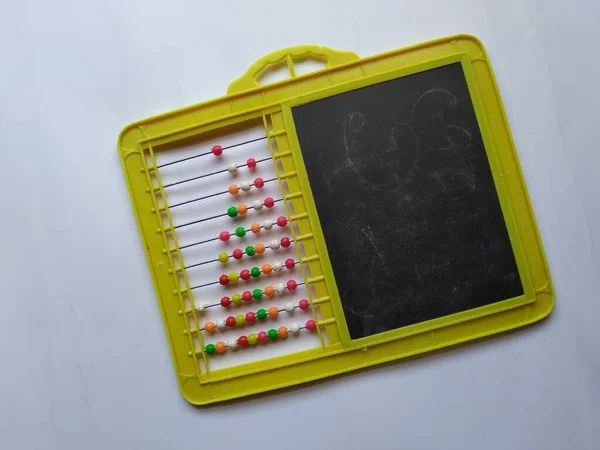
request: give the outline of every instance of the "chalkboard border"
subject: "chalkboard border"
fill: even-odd
[[[510,134],[506,128],[509,145],[503,155],[499,154],[496,144],[497,136],[493,134],[489,124],[488,109],[480,92],[472,64],[478,63],[463,52],[453,55],[373,75],[298,97],[291,101],[282,104],[284,126],[287,131],[299,176],[299,181],[311,220],[317,248],[323,263],[323,269],[329,294],[342,345],[347,348],[362,347],[378,344],[486,317],[505,311],[525,306],[536,301],[536,288],[534,288],[518,221],[522,212],[531,212],[528,203],[525,210],[517,212],[513,204],[518,199],[508,188],[509,179],[501,161],[512,157],[518,169],[513,175],[520,176],[520,169]],[[524,291],[524,295],[400,328],[356,339],[350,337],[340,297],[323,233],[319,220],[300,146],[293,118],[292,108],[339,94],[455,63],[461,63],[478,123],[505,221]],[[524,184],[521,176],[521,198],[525,193],[525,200],[528,200]],[[506,119],[500,103],[500,111],[506,124]]]

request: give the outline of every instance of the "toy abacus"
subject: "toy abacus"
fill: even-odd
[[[555,302],[550,276],[502,106],[485,50],[475,37],[459,35],[363,59],[354,54],[315,46],[292,47],[264,56],[228,88],[228,96],[130,124],[120,134],[118,146],[169,340],[178,381],[184,397],[193,404],[207,404],[297,384],[444,347],[532,323],[549,314]],[[291,78],[264,86],[257,81],[268,69],[287,67]],[[324,62],[325,69],[298,76],[293,65],[304,58]]]

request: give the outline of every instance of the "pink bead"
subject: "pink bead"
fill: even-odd
[[[226,231],[221,231],[219,235],[219,239],[224,242],[227,242],[230,238],[230,234]]]
[[[251,275],[250,271],[248,269],[244,269],[240,271],[240,278],[243,280],[249,280]]]
[[[253,158],[249,158],[247,161],[247,165],[250,171],[253,172],[256,167],[257,163],[255,159]]]
[[[309,302],[307,299],[303,299],[299,301],[299,307],[300,309],[305,311],[306,310],[309,308]]]
[[[288,248],[290,245],[290,239],[287,237],[282,237],[280,241],[281,246],[284,248]]]
[[[223,152],[223,148],[219,145],[214,145],[211,150],[214,155],[217,156],[221,156]]]
[[[268,336],[266,332],[264,331],[260,331],[257,335],[258,341],[261,343],[266,343],[268,340]]]
[[[245,319],[248,323],[252,323],[256,321],[256,314],[253,312],[249,312],[245,314]]]
[[[292,269],[295,267],[295,263],[294,259],[290,258],[287,258],[284,263],[287,269]]]
[[[284,227],[287,225],[288,221],[286,217],[282,216],[278,218],[277,219],[277,225],[280,227]]]
[[[261,178],[256,178],[253,183],[256,188],[260,188],[259,189],[264,187],[264,180]]]
[[[270,208],[274,206],[274,199],[271,197],[267,197],[266,199],[265,197],[264,203],[263,203],[265,207]]]
[[[240,249],[234,249],[232,253],[233,258],[238,260],[242,258],[243,256],[243,251]]]
[[[308,320],[305,325],[306,329],[310,331],[314,331],[316,328],[316,322],[313,320]]]
[[[287,281],[286,286],[289,291],[295,291],[297,287],[297,283],[295,280],[291,279]]]
[[[249,291],[244,291],[242,294],[242,299],[247,302],[250,302],[252,299],[252,293]]]

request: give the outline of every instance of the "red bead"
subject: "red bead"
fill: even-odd
[[[286,217],[282,216],[278,218],[277,219],[277,225],[280,227],[284,227],[286,226],[288,222]]]
[[[264,331],[260,331],[257,336],[259,342],[262,343],[266,343],[268,340],[268,336],[266,332]]]
[[[247,313],[246,312],[245,319],[248,323],[252,323],[256,321],[256,314],[253,312],[251,311]]]
[[[232,255],[234,259],[238,259],[238,260],[242,258],[243,256],[243,252],[240,248],[233,250]]]
[[[250,271],[248,269],[244,269],[240,271],[240,278],[243,280],[249,280],[251,275]]]
[[[222,298],[220,301],[221,306],[226,308],[230,306],[231,304],[231,300],[230,298],[225,296],[226,297],[222,297]]]
[[[287,237],[282,237],[280,241],[281,246],[284,248],[288,248],[290,245],[290,239]]]
[[[217,156],[221,156],[223,152],[223,148],[219,145],[214,145],[211,150],[214,155]]]
[[[313,320],[308,320],[305,325],[306,329],[310,331],[314,331],[316,328],[316,322]]]
[[[251,301],[253,297],[252,298],[252,293],[249,291],[244,291],[242,294],[242,299],[247,302]]]
[[[248,337],[243,335],[239,337],[238,337],[237,341],[239,346],[242,347],[247,347],[249,343],[248,338]]]
[[[259,189],[264,187],[264,180],[261,178],[256,178],[254,181],[254,186]]]
[[[226,318],[225,323],[228,327],[235,327],[236,323],[235,317],[231,316],[230,316]]]
[[[228,275],[224,274],[219,277],[219,283],[224,286],[228,284],[230,280],[229,279]]]
[[[254,171],[254,170],[256,167],[257,163],[255,159],[253,158],[249,158],[247,161],[247,165],[250,171]]]
[[[297,283],[295,280],[291,279],[287,281],[286,286],[289,291],[294,291],[297,287]]]
[[[299,308],[302,310],[307,310],[309,307],[309,302],[307,299],[303,299],[299,301]]]
[[[270,197],[266,197],[264,201],[264,206],[268,208],[270,208],[274,206],[274,199]]]
[[[287,269],[292,269],[295,267],[295,263],[294,259],[290,258],[287,258],[284,263]]]
[[[226,231],[221,231],[219,235],[219,239],[224,242],[227,242],[230,238],[230,234]]]

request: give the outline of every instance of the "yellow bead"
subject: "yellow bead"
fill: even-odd
[[[241,304],[242,302],[242,298],[240,294],[238,293],[234,293],[231,298],[232,302],[237,305]]]
[[[244,326],[245,324],[245,319],[243,315],[241,314],[237,314],[235,318],[236,326]]]
[[[248,335],[248,341],[250,345],[255,345],[258,341],[257,335],[253,333]]]
[[[223,264],[227,263],[229,258],[227,253],[223,252],[221,252],[220,254],[219,252],[218,258],[219,262],[223,263]]]
[[[237,282],[239,278],[239,274],[236,272],[232,272],[228,274],[230,282],[232,283],[236,283]]]

